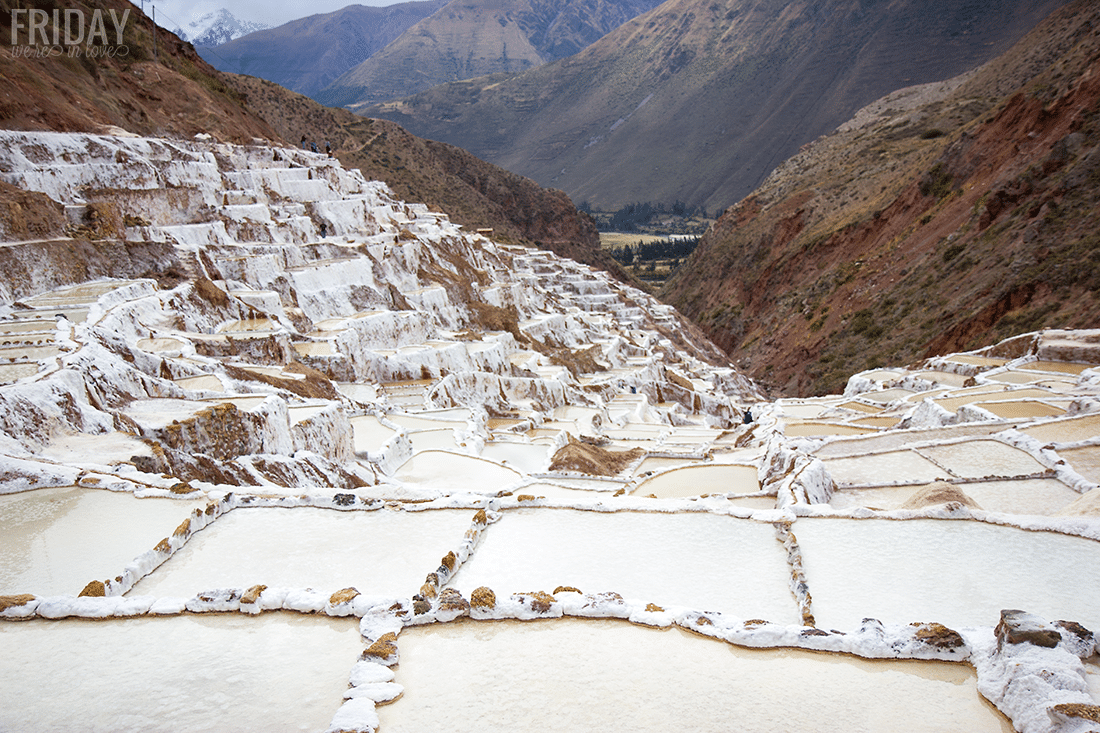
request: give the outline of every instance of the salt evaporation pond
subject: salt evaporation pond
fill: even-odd
[[[383,425],[378,418],[372,415],[352,417],[350,421],[352,426],[355,451],[359,453],[371,452],[376,453],[381,451],[383,445],[397,434],[394,430]]]
[[[482,458],[506,465],[527,473],[532,473],[546,469],[550,458],[547,446],[543,445],[494,441],[485,443],[484,447],[481,453]]]
[[[825,458],[824,462],[831,476],[839,485],[878,485],[901,484],[923,484],[951,477],[929,460],[910,450],[899,450],[860,456],[841,458]]]
[[[451,584],[467,595],[480,586],[487,586],[499,595],[538,590],[552,591],[559,586],[572,586],[586,593],[613,591],[628,599],[729,613],[744,619],[761,618],[778,623],[798,623],[801,617],[789,588],[790,575],[783,545],[777,541],[773,525],[733,517],[699,513],[681,514],[622,512],[611,514],[560,509],[526,509],[504,511],[501,520],[488,528],[477,551],[458,572]]]
[[[403,464],[394,474],[395,478],[425,488],[486,493],[494,493],[517,482],[522,476],[512,469],[482,459],[439,450],[426,450],[415,455]]]
[[[1003,608],[1025,609],[1044,618],[1076,620],[1089,629],[1100,627],[1100,611],[1094,590],[1100,586],[1100,542],[1051,532],[1035,532],[965,520],[859,520],[824,518],[801,518],[792,528],[802,549],[804,569],[813,599],[813,611],[819,627],[848,631],[858,629],[863,618],[872,617],[887,623],[938,622],[953,628],[996,625]]]
[[[227,615],[92,621],[32,621],[0,624],[0,730],[10,733],[49,731],[113,732],[123,730],[174,733],[218,731],[323,731],[342,702],[349,671],[363,647],[356,620],[280,613],[253,618]]]
[[[202,591],[217,588],[248,588],[259,583],[275,587],[310,588],[329,593],[351,586],[366,595],[408,596],[421,585],[427,568],[434,569],[445,554],[459,543],[472,520],[472,513],[463,509],[410,512],[385,510],[349,512],[303,507],[299,508],[237,508],[197,534],[158,569],[137,584],[129,595],[188,597]]]
[[[527,622],[457,622],[405,629],[398,640],[401,661],[395,681],[404,686],[404,695],[394,703],[378,708],[381,732],[416,733],[433,730],[601,732],[665,731],[783,733],[794,730],[841,730],[852,733],[904,730],[908,733],[1011,733],[1013,727],[976,690],[975,675],[967,665],[931,662],[874,661],[794,650],[759,650],[739,648],[678,629],[654,630],[619,621],[563,619]]]
[[[0,594],[34,593],[39,595],[78,594],[91,580],[103,580],[118,576],[130,562],[168,536],[198,507],[205,507],[205,502],[164,499],[135,499],[132,494],[74,487],[42,489],[0,496]]]
[[[952,444],[929,446],[918,449],[920,453],[946,468],[956,475],[965,478],[981,478],[987,476],[1010,476],[1043,473],[1046,469],[1030,455],[1018,449],[994,440],[971,440]]]
[[[731,464],[697,465],[671,469],[642,481],[632,493],[641,496],[652,494],[659,498],[667,498],[697,496],[701,494],[752,493],[759,490],[758,471],[754,466],[742,466]]]
[[[1060,443],[1069,443],[1087,440],[1100,436],[1100,414],[1090,414],[1083,416],[1047,422],[1037,425],[1024,427],[1021,431],[1039,440]]]
[[[1059,456],[1066,460],[1078,474],[1093,482],[1100,482],[1100,446],[1087,446],[1077,448],[1063,449],[1058,451]]]
[[[1078,498],[1079,494],[1058,480],[1050,479],[1027,479],[977,482],[958,485],[960,489],[986,511],[1022,515],[1054,515]],[[899,486],[852,489],[842,489],[835,492],[828,503],[835,508],[844,509],[860,506],[884,510],[897,510],[919,490],[913,486]]]

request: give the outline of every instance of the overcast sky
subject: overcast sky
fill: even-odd
[[[225,7],[238,19],[259,22],[275,27],[295,19],[309,15],[332,12],[353,4],[373,6],[384,6],[395,4],[396,0],[312,0],[306,4],[299,0],[183,0],[144,0],[144,13],[152,16],[152,9],[155,5],[158,25],[171,29],[184,26],[205,14]],[[143,6],[142,0],[131,0],[139,7]]]

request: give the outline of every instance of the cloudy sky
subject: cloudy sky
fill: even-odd
[[[332,12],[353,4],[380,6],[394,5],[397,0],[312,0],[305,4],[298,0],[189,0],[144,0],[144,13],[152,16],[152,9],[155,5],[158,25],[172,29],[184,26],[205,14],[225,7],[239,19],[260,22],[274,27],[307,15]],[[137,6],[142,7],[142,0],[132,0]]]

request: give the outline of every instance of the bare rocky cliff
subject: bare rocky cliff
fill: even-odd
[[[964,78],[900,91],[873,104],[829,136],[817,140],[780,166],[757,191],[727,210],[662,296],[694,319],[753,376],[773,388],[799,395],[838,389],[847,373],[888,362],[902,363],[935,353],[987,345],[1007,336],[1044,327],[1094,326],[1100,313],[1100,257],[1096,232],[1100,219],[1100,7],[1080,1],[1055,14],[1003,56]]]

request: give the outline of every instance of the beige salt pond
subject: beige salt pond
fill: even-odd
[[[951,477],[929,460],[910,450],[896,450],[862,456],[838,458],[823,458],[826,468],[838,485],[878,485],[923,484]]]
[[[407,597],[419,587],[427,570],[437,568],[440,558],[457,545],[472,522],[473,513],[464,509],[411,512],[383,510],[346,512],[306,507],[290,508],[239,508],[219,518],[214,524],[195,534],[188,543],[155,571],[138,583],[127,595],[150,595],[188,598],[201,591],[217,588],[248,588],[258,583],[274,587],[313,588],[327,594],[352,586],[366,595]]]
[[[1016,419],[1051,417],[1056,417],[1065,414],[1065,408],[1043,402],[1028,400],[1011,400],[998,402],[980,402],[975,405],[1001,418]]]
[[[1100,586],[1100,542],[1052,532],[1031,531],[968,520],[914,519],[910,520],[799,518],[792,527],[801,547],[804,569],[813,600],[813,612],[821,629],[858,630],[862,619],[870,616],[886,623],[939,622],[952,628],[995,625],[1003,608],[1026,609],[1047,619],[1074,619],[1089,629],[1100,626],[1100,607],[1095,602],[1095,589]]]
[[[859,435],[876,432],[875,428],[834,423],[818,422],[791,422],[783,426],[784,434],[790,437],[837,436]]]
[[[184,340],[172,337],[157,337],[155,338],[145,338],[137,341],[137,348],[150,353],[179,356],[183,354],[189,345]]]
[[[790,575],[782,543],[777,542],[771,524],[715,514],[619,512],[612,514],[567,509],[531,508],[505,510],[501,519],[486,530],[476,553],[464,564],[450,584],[468,596],[478,586],[488,586],[499,595],[539,589],[549,591],[564,584],[588,593],[611,591],[638,601],[721,611],[742,618],[763,618],[779,623],[797,623],[800,617],[789,587]]]
[[[759,490],[758,472],[755,466],[742,466],[733,464],[687,466],[671,469],[641,481],[632,493],[638,496],[654,495],[659,498],[689,497],[704,494],[751,493]]]
[[[958,485],[959,489],[972,499],[983,509],[987,511],[1021,515],[1054,515],[1081,496],[1055,478],[976,482]],[[897,510],[919,489],[912,486],[857,488],[835,491],[829,503],[833,507],[839,509],[862,507],[884,510]]]
[[[1100,483],[1100,446],[1083,446],[1085,447],[1062,449],[1058,451],[1058,455],[1066,461],[1072,469],[1085,478],[1095,483]]]
[[[39,595],[78,594],[91,580],[104,580],[119,575],[129,563],[167,537],[197,508],[205,508],[206,501],[159,499],[136,499],[132,494],[74,487],[40,489],[14,494],[0,495],[0,594],[34,593]]]
[[[1070,443],[1087,440],[1100,436],[1100,414],[1091,414],[1047,422],[1022,428],[1021,431],[1039,440],[1055,443]]]
[[[394,478],[425,488],[482,493],[495,493],[517,482],[522,476],[512,469],[483,459],[440,450],[426,450],[415,455],[403,464],[394,474]]]
[[[221,380],[218,376],[211,374],[204,374],[189,377],[185,377],[174,380],[177,384],[186,389],[191,390],[201,390],[219,392],[225,392],[225,387]]]
[[[396,431],[382,424],[376,416],[370,415],[352,417],[350,421],[353,429],[354,450],[358,453],[378,453],[385,443],[397,435]]]
[[[200,733],[207,731],[323,731],[342,702],[349,671],[363,648],[356,619],[336,619],[279,612],[254,618],[235,615],[185,616],[97,621],[30,621],[0,625],[0,729],[8,733],[51,731]]]
[[[510,731],[552,730],[564,733],[660,731],[783,733],[794,730],[829,730],[864,733],[903,729],[909,733],[1012,733],[1012,725],[977,693],[975,673],[965,664],[906,661],[873,661],[787,649],[760,650],[740,648],[678,629],[656,630],[614,620],[561,619],[549,621],[463,621],[405,629],[398,640],[401,658],[395,681],[404,686],[404,695],[394,703],[378,708],[381,732],[418,733],[431,730]]]
[[[963,437],[989,435],[1006,429],[1011,425],[990,423],[971,423],[961,425],[919,430],[900,431],[857,438],[843,438],[826,443],[814,452],[821,457],[834,456],[849,456],[893,450],[917,443],[948,440]]]
[[[984,440],[978,439],[942,445],[933,445],[915,449],[919,453],[935,462],[961,478],[982,478],[988,476],[1015,476],[1042,473],[1047,469],[1026,452],[994,440]]]

